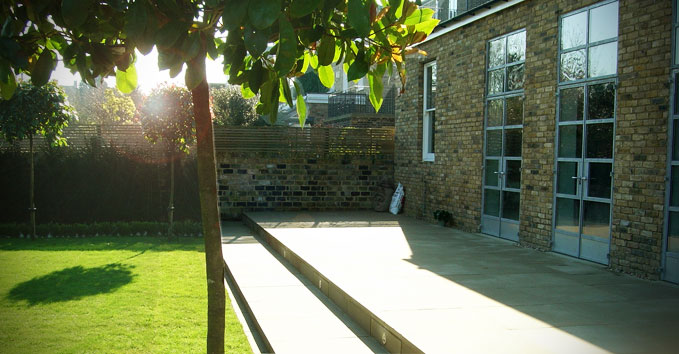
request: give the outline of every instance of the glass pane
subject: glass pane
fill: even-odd
[[[599,237],[609,239],[610,231],[609,221],[610,217],[610,205],[607,203],[603,203],[588,201],[584,201],[583,226],[582,234]]]
[[[522,32],[514,34],[508,37],[507,48],[507,62],[511,63],[525,60],[526,36],[526,32],[522,30]]]
[[[516,96],[514,97],[508,97],[506,100],[507,110],[506,125],[521,125],[523,120],[523,107],[524,109],[523,100],[521,97]]]
[[[674,119],[676,120],[673,120],[673,133],[672,160],[679,160],[679,120]]]
[[[576,179],[578,176],[578,162],[558,162],[557,189],[557,193],[576,195],[577,193],[578,180]]]
[[[435,99],[437,80],[436,64],[426,67],[425,72],[427,83],[426,92],[425,109],[435,108]]]
[[[485,189],[484,206],[484,214],[499,217],[500,191],[498,190]]]
[[[559,145],[558,156],[561,157],[580,158],[582,155],[582,125],[578,124],[578,125],[561,126],[559,129]]]
[[[669,212],[669,231],[668,240],[667,251],[672,252],[679,252],[679,212]]]
[[[489,186],[500,187],[498,182],[499,178],[498,176],[499,160],[486,159],[485,170],[485,185]]]
[[[518,90],[523,88],[524,80],[524,64],[519,64],[512,66],[508,67],[507,72],[508,77],[507,84],[507,90],[509,91]]]
[[[519,221],[520,199],[520,193],[516,192],[503,191],[503,198],[502,217],[508,219],[515,220]]]
[[[611,179],[612,163],[597,163],[591,162],[589,165],[589,171],[587,176],[588,190],[588,196],[593,197],[610,199],[611,195]]]
[[[506,177],[505,184],[506,188],[520,189],[521,183],[521,160],[506,160]]]
[[[679,114],[679,73],[676,73],[674,79],[674,113],[675,115]]]
[[[516,129],[505,129],[505,136],[504,155],[510,157],[520,157],[522,152],[522,128]]]
[[[618,33],[618,3],[614,2],[606,5],[595,8],[590,11],[590,17],[589,40],[590,43],[612,38],[617,37]]]
[[[505,64],[505,38],[501,38],[490,42],[489,49],[489,67],[494,67]]]
[[[502,149],[502,130],[487,130],[486,135],[486,156],[500,156]]]
[[[567,231],[574,233],[579,233],[579,209],[580,201],[576,199],[557,198],[556,203],[556,229]]]
[[[671,177],[670,198],[670,206],[679,206],[679,166],[672,166],[671,171]]]
[[[429,122],[430,122],[428,127],[429,131],[429,141],[428,152],[430,153],[434,153],[435,141],[435,111],[431,111],[426,113],[429,115]]]
[[[561,68],[560,81],[569,81],[573,80],[582,79],[585,77],[585,50],[578,50],[576,51],[569,52],[561,55]]]
[[[562,24],[560,36],[561,49],[567,49],[585,45],[586,41],[587,17],[587,12],[582,12],[577,14],[562,18]]]
[[[588,89],[588,119],[599,119],[614,118],[615,94],[615,88],[613,83],[603,83],[605,84],[591,85]]]
[[[564,89],[560,91],[559,96],[560,100],[559,109],[559,120],[563,122],[566,121],[578,121],[583,119],[584,95],[584,87],[576,87],[574,88]]]
[[[679,54],[678,56],[679,48],[679,28],[678,26],[675,30],[675,51],[674,55],[675,65],[679,65]]]
[[[612,158],[613,146],[613,123],[606,123],[602,124],[587,124],[587,149],[586,158]]]
[[[504,69],[497,69],[499,70],[490,71],[488,75],[488,93],[491,94],[499,93],[504,91]]]
[[[616,74],[617,70],[617,41],[615,42],[609,43],[589,48],[589,65],[588,69],[589,77],[593,77]]]
[[[502,125],[503,109],[503,99],[497,99],[488,101],[488,117],[487,126],[490,127],[498,126]]]

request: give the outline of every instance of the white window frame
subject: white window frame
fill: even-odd
[[[428,106],[428,89],[431,84],[427,74],[428,69],[432,68],[437,69],[435,60],[424,65],[423,72],[424,79],[423,92],[423,112],[422,157],[423,161],[429,161],[433,162],[435,159],[435,154],[434,152],[435,148],[431,143],[433,136],[435,127],[433,126],[433,122],[431,118],[433,114],[435,118],[435,95],[433,95],[434,100],[432,102],[432,107]]]

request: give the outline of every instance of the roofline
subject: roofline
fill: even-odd
[[[425,43],[461,27],[505,9],[525,1],[526,0],[495,0],[479,6],[458,16],[442,22],[436,27],[437,31],[434,32],[423,41],[418,44],[419,45]],[[492,6],[496,4],[498,6]]]

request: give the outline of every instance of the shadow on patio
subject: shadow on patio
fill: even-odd
[[[598,352],[671,352],[679,346],[679,287],[661,282],[651,282],[609,272],[602,266],[554,254],[523,248],[499,239],[437,226],[407,217],[371,212],[278,212],[274,213],[248,213],[250,218],[386,324],[424,352]]]

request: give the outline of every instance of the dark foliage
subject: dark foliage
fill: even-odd
[[[169,180],[165,161],[150,157],[148,151],[132,151],[110,147],[101,147],[94,139],[87,149],[78,149],[63,147],[43,147],[36,155],[36,204],[40,224],[52,222],[67,223],[84,223],[118,221],[165,221]],[[0,174],[0,222],[23,222],[28,219],[28,157],[23,153],[11,149],[0,151],[0,170],[12,172]],[[177,220],[200,220],[195,155],[189,155],[176,162],[175,176],[178,187],[175,199]]]

